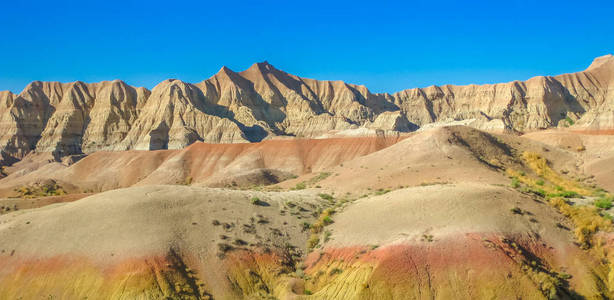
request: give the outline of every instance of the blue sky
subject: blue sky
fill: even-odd
[[[319,79],[338,80],[365,85],[375,92],[393,92],[408,88],[445,84],[493,83],[527,79],[536,75],[553,75],[585,69],[595,57],[614,52],[614,1],[382,1],[242,1],[108,1],[4,1],[0,6],[0,90],[20,91],[32,80],[83,81],[88,82],[121,79],[130,84],[151,88],[164,79],[175,78],[190,82],[199,82],[214,74],[224,65],[236,71],[245,69],[255,62],[266,60],[278,68],[300,76]]]

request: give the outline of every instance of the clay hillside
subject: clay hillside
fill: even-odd
[[[0,299],[281,299],[285,300],[338,299],[614,299],[614,66],[614,56],[599,57],[583,72],[492,85],[448,86],[406,90],[393,94],[372,94],[364,86],[299,78],[261,62],[238,74],[224,67],[214,76],[196,85],[168,79],[149,91],[119,81],[95,83],[32,82],[21,94],[0,93],[0,144],[3,159],[0,174]]]

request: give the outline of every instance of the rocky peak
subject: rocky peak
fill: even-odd
[[[595,59],[587,71],[550,77],[539,76],[529,80],[498,84],[455,86],[449,85],[410,89],[393,94],[372,94],[366,87],[338,81],[322,81],[302,78],[277,69],[266,61],[257,63],[238,73],[224,66],[212,77],[198,84],[192,84],[175,79],[164,80],[151,90],[133,87],[119,80],[87,84],[79,81],[70,83],[33,81],[18,96],[8,92],[0,92],[0,151],[17,159],[32,151],[57,152],[68,154],[106,150],[182,148],[196,141],[219,143],[257,141],[279,135],[315,137],[333,130],[344,130],[357,127],[401,131],[410,130],[427,125],[463,120],[475,120],[471,126],[487,129],[525,131],[551,127],[582,126],[594,129],[614,128],[614,79],[614,56],[606,55]]]
[[[608,54],[595,58],[591,64],[587,69],[587,71],[593,70],[605,65],[610,65],[614,64],[614,57],[612,54]]]

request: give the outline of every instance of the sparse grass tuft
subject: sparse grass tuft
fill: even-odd
[[[332,232],[327,230],[327,231],[324,232],[324,242],[326,242],[330,240],[330,236],[332,235]]]
[[[511,176],[513,185],[522,183],[526,185],[524,191],[533,193],[545,199],[561,213],[571,220],[575,227],[573,233],[579,243],[586,249],[590,248],[594,243],[593,238],[594,234],[599,231],[607,231],[611,230],[612,220],[608,214],[600,214],[600,209],[608,209],[613,206],[612,199],[606,194],[585,186],[581,182],[568,179],[552,170],[545,159],[537,154],[528,152],[523,152],[522,157],[530,169],[536,173],[538,179],[533,178],[523,172],[517,172],[508,168],[507,173]],[[567,198],[581,198],[585,196],[589,196],[599,194],[600,198],[594,202],[595,206],[572,205]],[[523,212],[516,207],[510,210],[517,215]],[[560,225],[561,229],[567,227]]]
[[[306,188],[306,186],[305,182],[301,182],[297,183],[293,189],[294,190],[302,190]]]
[[[382,188],[378,189],[375,193],[375,195],[382,195],[387,193],[391,191],[390,189],[380,189]]]
[[[266,202],[259,199],[261,198],[256,197],[252,197],[250,200],[251,204],[256,205],[262,206],[266,206],[269,204]]]
[[[523,214],[522,210],[518,207],[514,207],[511,209],[510,210],[512,213],[521,215]]]
[[[324,193],[321,193],[317,195],[319,196],[319,197],[325,200],[327,200],[331,201],[335,198],[332,195]]]
[[[512,179],[511,186],[512,188],[516,188],[515,189],[520,187],[520,180],[519,182],[518,178],[514,177]]]
[[[331,216],[336,210],[329,208],[321,212],[319,216],[317,221],[313,223],[310,227],[311,235],[308,241],[307,245],[310,250],[317,246],[320,240],[319,236],[323,231],[324,227],[333,223]],[[326,240],[326,235],[325,238]]]
[[[607,210],[611,208],[612,208],[613,204],[612,202],[613,202],[611,197],[604,197],[596,200],[595,199],[594,205],[599,208]]]
[[[606,231],[610,229],[612,221],[601,216],[596,208],[587,206],[573,206],[571,205],[561,197],[556,197],[549,200],[550,204],[556,208],[573,222],[575,226],[574,234],[577,240],[582,244],[583,248],[590,248],[591,244],[591,238],[593,234],[600,230]]]
[[[319,241],[319,234],[312,233],[307,243],[307,247],[310,249],[312,249],[316,247],[318,245]]]
[[[54,183],[46,183],[46,184],[30,186],[25,186],[14,190],[16,191],[21,198],[31,198],[53,196],[57,196],[67,194],[58,184]]]

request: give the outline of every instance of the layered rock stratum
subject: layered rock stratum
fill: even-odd
[[[7,175],[0,180],[0,299],[283,299],[291,300],[366,299],[614,299],[614,239],[612,195],[603,188],[612,189],[613,134],[604,131],[585,133],[569,130],[550,129],[521,135],[488,132],[465,126],[444,126],[395,137],[370,137],[269,140],[257,143],[219,144],[197,143],[180,150],[140,151],[99,151],[72,164],[65,158],[56,163],[48,152],[30,156],[2,170]],[[12,191],[21,194],[2,199],[2,193]]]
[[[245,71],[235,72],[224,66],[214,77],[195,84],[171,79],[163,81],[151,90],[131,86],[119,80],[90,83],[31,82],[19,95],[0,91],[0,146],[3,162],[17,161],[32,152],[50,152],[60,156],[101,151],[179,149],[198,141],[213,143],[235,143],[259,141],[279,136],[318,137],[334,132],[363,128],[365,133],[414,131],[419,128],[457,122],[484,130],[525,132],[552,127],[579,127],[593,130],[614,129],[614,56],[607,55],[595,59],[585,71],[555,76],[538,76],[528,80],[497,84],[459,86],[449,85],[410,89],[391,94],[371,93],[366,87],[337,81],[321,81],[303,78],[279,70],[266,62],[255,64]]]

